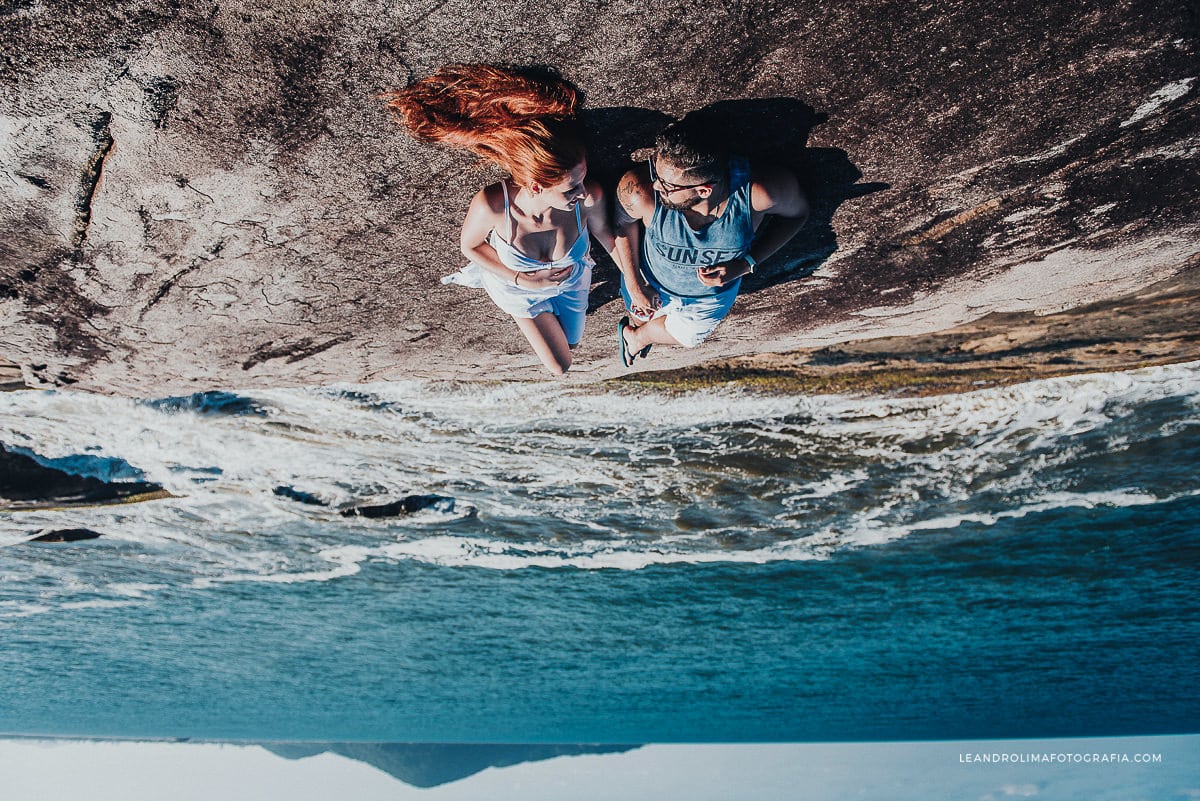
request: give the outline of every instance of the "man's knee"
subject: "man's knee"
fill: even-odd
[[[680,346],[687,348],[695,348],[702,344],[717,326],[720,321],[701,321],[691,320],[678,315],[666,315],[664,322],[664,327],[668,334],[676,340]]]

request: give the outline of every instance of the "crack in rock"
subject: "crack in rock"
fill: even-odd
[[[269,342],[259,347],[251,357],[244,362],[242,366],[243,370],[249,370],[255,366],[269,360],[285,358],[287,363],[291,364],[313,356],[352,339],[353,334],[343,334],[321,343],[314,343],[312,339],[306,337],[293,344],[274,346],[274,342]]]
[[[76,204],[76,228],[73,241],[77,255],[86,241],[93,213],[93,203],[101,181],[105,162],[115,145],[115,140],[111,132],[112,113],[102,111],[98,118],[92,123],[93,135],[97,146],[84,171],[81,182],[81,194]]]

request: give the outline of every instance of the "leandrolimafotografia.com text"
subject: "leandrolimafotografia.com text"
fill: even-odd
[[[1161,764],[1163,759],[1161,754],[1144,753],[1093,753],[1071,752],[990,752],[984,753],[964,752],[959,754],[959,763],[968,764],[1148,764]]]

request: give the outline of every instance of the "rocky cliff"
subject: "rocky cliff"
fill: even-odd
[[[464,155],[415,143],[390,121],[377,95],[454,60],[557,66],[587,92],[594,172],[611,181],[666,116],[704,109],[756,156],[786,161],[802,173],[816,210],[805,234],[756,273],[720,334],[695,351],[657,352],[641,366],[662,369],[761,352],[820,347],[875,335],[928,333],[997,312],[1051,312],[1124,294],[1176,274],[1200,253],[1197,16],[1183,0],[1038,3],[1008,0],[793,2],[568,0],[561,3],[478,0],[232,0],[228,2],[2,0],[0,9],[0,355],[19,364],[28,384],[156,396],[205,389],[432,377],[537,379],[543,373],[515,327],[482,293],[439,283],[461,265],[456,233],[469,196],[493,174]],[[568,381],[614,375],[615,270],[600,262],[588,331]]]

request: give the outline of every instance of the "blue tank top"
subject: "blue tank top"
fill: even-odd
[[[687,297],[706,297],[737,289],[740,279],[720,287],[709,287],[700,282],[697,272],[698,267],[707,266],[742,257],[748,252],[755,234],[752,217],[750,167],[746,158],[734,157],[729,164],[730,197],[721,216],[700,230],[692,229],[682,212],[664,208],[656,191],[654,214],[643,239],[643,266],[649,280],[676,295]]]

